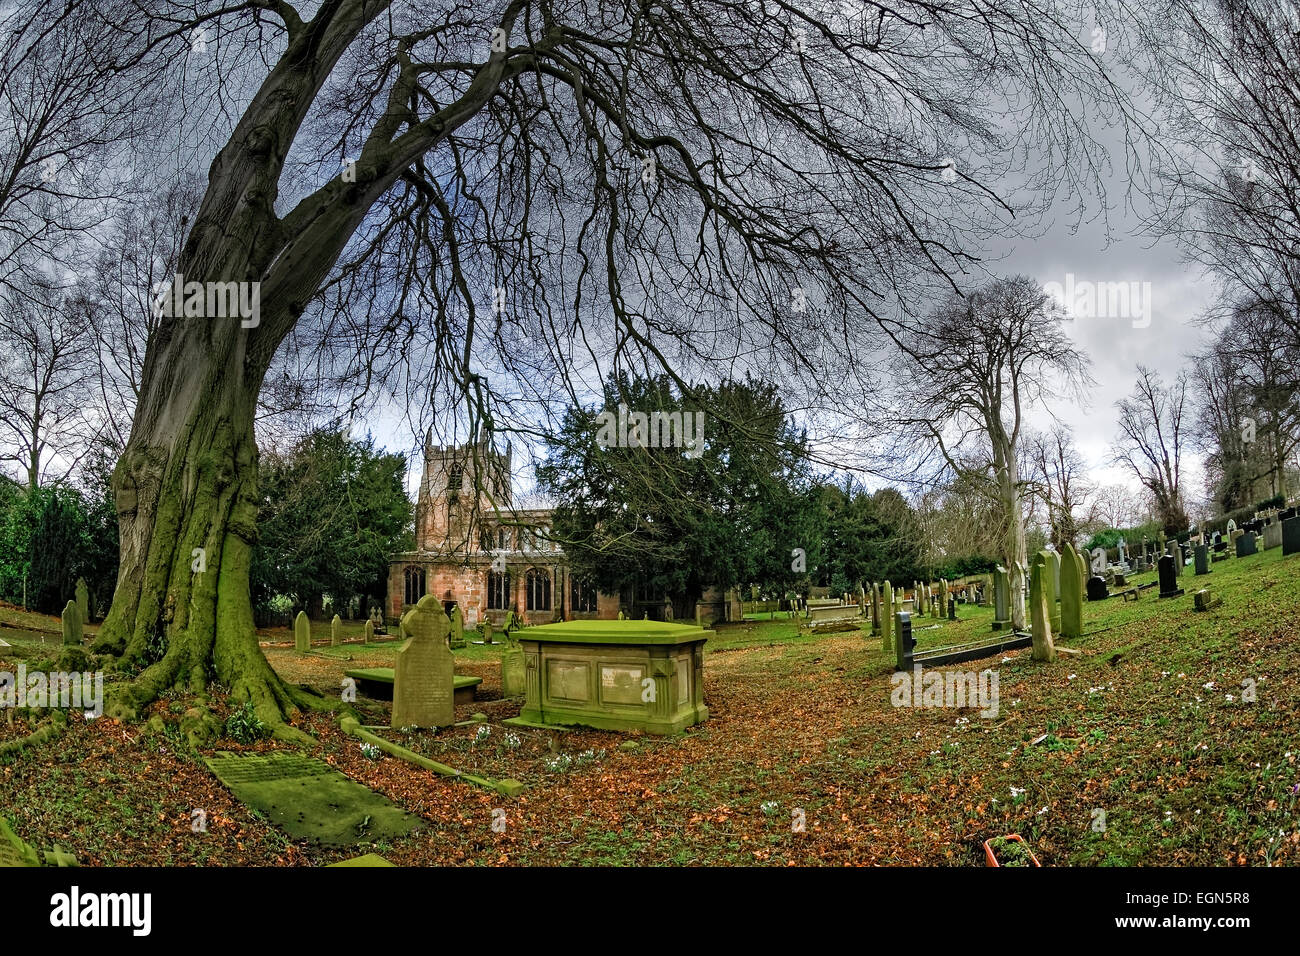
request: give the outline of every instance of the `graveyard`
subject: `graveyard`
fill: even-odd
[[[1216,561],[1205,576],[1184,568],[1181,596],[1161,599],[1153,570],[1128,577],[1138,596],[1083,602],[1081,637],[1057,637],[1055,662],[1035,662],[1028,646],[957,666],[998,670],[1001,700],[996,717],[981,716],[978,707],[899,707],[890,703],[897,653],[872,636],[871,615],[851,615],[854,628],[824,633],[783,611],[713,627],[703,648],[703,696],[708,718],[675,734],[534,726],[517,720],[526,698],[502,696],[503,661],[515,644],[502,638],[444,650],[457,676],[479,678],[472,701],[430,700],[451,712],[437,729],[394,726],[394,702],[358,693],[354,703],[297,722],[316,744],[302,749],[271,740],[239,740],[223,731],[195,749],[185,743],[186,702],[165,694],[139,723],[69,716],[56,744],[6,756],[0,786],[10,826],[31,847],[70,854],[82,865],[327,865],[374,855],[396,865],[985,865],[982,843],[1003,834],[1018,833],[1043,866],[1294,864],[1300,858],[1295,836],[1300,658],[1300,557],[1273,548]],[[298,651],[290,628],[260,632],[263,652],[282,679],[336,696],[347,670],[399,668],[405,642],[354,622],[313,628],[311,651]],[[994,639],[995,607],[953,602],[952,615],[909,614],[916,654]],[[59,620],[3,607],[0,670],[35,661],[60,643]],[[316,824],[354,798],[365,825]],[[228,731],[239,711],[217,693],[209,706]],[[21,718],[0,725],[0,748],[28,732]],[[1222,603],[1197,612],[1194,596],[1207,586]]]

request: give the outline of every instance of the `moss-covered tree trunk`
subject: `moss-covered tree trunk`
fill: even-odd
[[[243,355],[245,337],[238,318],[189,320],[182,334],[170,335],[148,359],[146,383],[129,442],[113,476],[121,539],[119,575],[112,604],[93,649],[119,656],[124,667],[141,672],[112,702],[109,714],[128,718],[169,687],[200,694],[213,679],[227,686],[236,698],[251,701],[262,720],[291,737],[281,720],[295,713],[303,695],[280,682],[257,644],[252,615],[249,573],[258,509],[256,448],[252,417],[265,369]]]

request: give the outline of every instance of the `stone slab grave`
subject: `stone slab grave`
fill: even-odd
[[[375,667],[345,670],[345,675],[354,679],[357,683],[357,690],[366,696],[376,700],[393,700],[394,668]],[[476,688],[482,683],[482,678],[468,675],[453,675],[454,705],[471,704],[475,699]]]
[[[804,625],[811,631],[819,633],[824,632],[855,630],[859,627],[860,609],[857,605],[828,605],[812,606],[811,602]]]
[[[397,807],[392,802],[317,759],[297,754],[250,755],[221,752],[204,760],[207,766],[240,801],[263,814],[269,822],[296,840],[307,840],[328,846],[345,846],[407,836],[424,825],[424,820]]]
[[[1281,523],[1282,548],[1284,556],[1300,552],[1300,517],[1291,517]]]
[[[895,671],[912,671],[915,667],[928,668],[942,667],[980,659],[1003,653],[1004,651],[1029,647],[1032,642],[1030,634],[1013,632],[981,641],[930,649],[916,653],[916,641],[912,634],[911,614],[900,612],[895,615],[894,627],[896,640]]]

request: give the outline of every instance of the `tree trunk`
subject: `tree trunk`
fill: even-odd
[[[128,719],[170,687],[201,695],[211,680],[226,685],[235,699],[251,702],[258,716],[280,738],[300,740],[306,736],[284,724],[309,698],[279,680],[258,646],[253,621],[249,574],[258,511],[257,452],[253,430],[254,407],[265,369],[246,361],[238,318],[191,320],[169,329],[145,364],[154,366],[137,409],[131,437],[113,476],[121,539],[119,572],[113,603],[92,649],[117,655],[124,670],[143,668],[110,704],[108,714]]]
[[[998,492],[1004,518],[1004,553],[1007,563],[1011,620],[1013,630],[1022,631],[1027,628],[1026,603],[1027,548],[1017,462],[1009,441],[1004,440],[994,453]]]

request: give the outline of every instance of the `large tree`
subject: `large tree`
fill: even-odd
[[[749,379],[677,392],[668,376],[644,379],[618,375],[607,384],[605,405],[598,408],[572,408],[538,472],[540,490],[555,500],[552,533],[565,549],[574,575],[610,594],[638,587],[671,597],[677,615],[689,615],[706,588],[755,583],[780,589],[801,584],[818,565],[822,550],[817,498],[808,482],[804,440],[791,424],[775,387]],[[637,414],[674,413],[690,424],[694,447],[664,446],[653,423],[650,434],[658,448],[616,440],[598,424],[601,414],[618,415],[621,407],[635,429]],[[791,560],[797,548],[803,560]]]
[[[917,1],[869,8],[728,0],[624,4],[507,0],[487,8],[443,0],[324,0],[305,14],[286,0],[133,3],[127,16],[108,0],[28,0],[14,15],[31,22],[70,15],[135,58],[112,58],[106,67],[162,68],[169,129],[181,130],[173,156],[215,145],[206,185],[176,266],[185,283],[255,283],[261,310],[254,323],[201,314],[163,316],[148,343],[130,436],[114,477],[122,538],[118,589],[94,648],[135,662],[150,644],[166,651],[111,701],[109,712],[126,717],[171,686],[198,692],[216,678],[288,738],[282,718],[311,700],[276,677],[256,646],[248,580],[259,502],[253,420],[272,360],[287,341],[352,382],[358,402],[384,388],[410,399],[422,418],[435,398],[464,400],[471,433],[509,422],[513,408],[577,392],[568,370],[596,364],[746,363],[775,349],[791,367],[787,380],[824,382],[827,364],[851,353],[859,327],[883,301],[960,271],[974,256],[968,247],[1014,205],[991,191],[1028,148],[1045,148],[1058,161],[1032,185],[1085,187],[1100,156],[1080,134],[1072,102],[1113,103],[1115,91],[1082,40],[1078,14],[1046,0],[1000,0],[951,8]],[[821,311],[809,324],[805,301]]]
[[[900,461],[930,472],[960,476],[969,484],[981,483],[998,507],[994,523],[1002,544],[1000,556],[1010,570],[1012,626],[1020,630],[1026,626],[1024,599],[1028,568],[1024,512],[1028,488],[1021,457],[1026,415],[1053,395],[1071,395],[1082,401],[1089,379],[1087,358],[1073,343],[1064,328],[1061,307],[1029,276],[1000,279],[964,295],[954,294],[938,306],[924,323],[897,330],[901,356],[896,375],[900,385],[898,412],[891,420],[902,437],[896,449]],[[1050,658],[1052,649],[1035,635],[1035,658]]]

